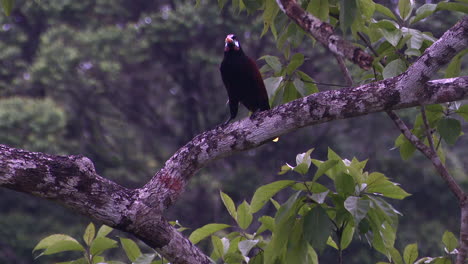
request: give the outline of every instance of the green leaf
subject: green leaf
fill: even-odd
[[[106,237],[100,236],[102,237],[98,237],[92,241],[90,248],[90,251],[91,255],[99,255],[104,251],[111,248],[115,248],[119,246],[118,245],[117,241],[111,239]]]
[[[403,258],[406,264],[413,264],[417,258],[418,256],[418,247],[416,243],[412,244],[410,244],[405,247],[404,251]]]
[[[447,67],[446,71],[445,72],[445,78],[450,78],[457,77],[460,75],[461,67],[461,61],[462,57],[468,53],[468,49],[465,49],[456,55],[451,61]]]
[[[375,11],[376,7],[376,5],[373,0],[360,0],[357,2],[361,13],[364,15],[366,19],[370,20],[372,17]]]
[[[136,259],[132,264],[150,264],[154,263],[152,261],[156,258],[156,254],[154,253],[150,254],[143,254]]]
[[[123,248],[129,260],[133,262],[140,256],[142,255],[141,251],[137,244],[132,240],[127,238],[120,237],[120,241]]]
[[[405,21],[410,17],[413,9],[413,6],[410,0],[399,0],[398,7],[400,15],[401,18]]]
[[[445,231],[442,238],[442,241],[445,247],[449,253],[453,252],[458,246],[458,241],[454,234],[452,232],[446,231]]]
[[[343,33],[344,33],[348,30],[347,29],[351,27],[356,16],[357,11],[357,7],[356,0],[340,0],[340,12],[339,16],[340,26]]]
[[[401,255],[397,249],[393,248],[392,248],[388,250],[390,251],[389,252],[393,263],[396,264],[404,264]]]
[[[308,5],[306,9],[306,11],[310,13],[318,18],[322,21],[327,21],[329,16],[329,1],[327,0],[311,0]]]
[[[79,244],[74,238],[67,235],[61,234],[54,234],[43,239],[37,244],[33,250],[33,252],[37,250],[45,249],[57,243],[64,241],[71,241],[75,242]]]
[[[406,71],[407,67],[404,61],[400,59],[399,59],[391,61],[386,67],[385,65],[385,67],[382,74],[383,74],[383,78],[385,79],[389,78],[394,77]]]
[[[266,56],[263,56],[259,59],[264,59],[265,61],[274,71],[276,73],[280,72],[282,68],[282,65],[278,57],[269,55],[264,55]]]
[[[68,240],[62,240],[64,241],[59,241],[49,246],[45,251],[40,254],[43,255],[49,255],[67,251],[77,251],[84,252],[85,250],[81,244],[80,244],[75,240],[76,241]]]
[[[282,102],[285,103],[286,103],[299,98],[300,97],[292,81],[287,81],[285,87],[284,86],[283,98]]]
[[[189,237],[189,239],[193,244],[197,244],[198,242],[216,232],[226,228],[230,227],[230,225],[224,224],[208,224],[204,226],[195,230]]]
[[[300,198],[301,191],[299,191],[294,194],[280,207],[275,216],[275,228],[271,238],[270,242],[266,248],[264,257],[265,259],[265,263],[274,263],[274,260],[280,255],[284,248],[287,244],[289,235],[291,231],[291,227],[294,225],[297,213],[299,209],[303,204],[303,200],[304,199]]]
[[[228,195],[221,191],[220,190],[220,195],[223,203],[231,216],[235,219],[237,219],[237,214],[234,202],[233,201]]]
[[[373,184],[368,186],[366,190],[369,193],[378,193],[386,197],[396,199],[403,199],[410,195],[410,194],[405,191],[396,183],[389,181],[387,177],[383,180],[379,180],[378,182],[374,182]]]
[[[341,173],[336,176],[335,181],[334,180],[336,190],[339,194],[344,196],[345,197],[350,195],[354,193],[355,187],[355,183],[353,177],[348,174],[345,173]]]
[[[451,264],[453,263],[449,257],[437,257],[439,258],[435,258],[435,261],[432,261],[429,263],[434,264]]]
[[[332,238],[330,235],[327,240],[327,245],[328,245],[336,249],[337,251],[338,249],[338,247],[336,243]]]
[[[391,10],[384,6],[380,4],[375,4],[375,11],[376,11],[396,21],[397,19],[396,17]]]
[[[93,223],[90,223],[87,227],[83,236],[83,239],[86,244],[86,245],[90,246],[95,236],[95,227]]]
[[[411,24],[413,24],[431,15],[436,11],[437,5],[435,4],[425,4],[421,6],[416,10],[416,16],[411,19]]]
[[[266,0],[265,3],[265,8],[262,17],[263,17],[264,25],[263,32],[262,30],[261,36],[263,36],[273,24],[274,27],[274,21],[278,13],[279,9],[279,7],[275,0]],[[277,38],[276,36],[275,39]]]
[[[325,210],[321,206],[317,206],[308,211],[304,216],[303,228],[304,234],[304,239],[309,242],[312,247],[317,250],[321,251],[325,248],[328,238],[330,235],[332,228],[331,222]]]
[[[283,181],[278,181],[259,187],[255,192],[251,201],[251,203],[250,207],[251,213],[255,213],[259,211],[264,205],[268,200],[281,190],[295,183],[295,181],[289,180],[281,180]]]
[[[236,220],[240,228],[244,229],[243,230],[247,229],[250,225],[252,221],[253,217],[252,213],[251,213],[249,204],[244,200],[243,203],[238,206],[237,211],[237,218]]]
[[[269,77],[264,80],[264,83],[270,100],[272,100],[278,89],[281,85],[280,85],[283,80],[283,77]]]
[[[315,174],[314,173],[313,181],[315,181],[317,180],[325,173],[330,169],[334,167],[340,161],[336,160],[328,160],[324,162],[317,166],[318,168]]]
[[[458,114],[467,122],[468,122],[468,103],[467,105],[463,105],[458,108],[456,112]]]
[[[223,243],[219,237],[215,236],[211,236],[211,240],[213,247],[213,249],[218,257],[221,258],[227,253],[228,248],[225,248],[223,244]]]
[[[344,229],[342,235],[340,245],[341,249],[343,250],[347,248],[351,242],[354,234],[354,227],[350,224],[348,223]]]
[[[318,193],[313,193],[311,196],[310,194],[310,198],[319,204],[323,204],[330,191],[328,189],[327,191]]]
[[[437,126],[438,131],[441,136],[448,144],[453,145],[461,134],[461,126],[460,122],[456,119],[452,118],[445,118],[441,120],[440,120]]]
[[[353,196],[349,196],[345,201],[344,203],[344,207],[350,212],[354,219],[355,225],[357,226],[361,220],[365,217],[370,207],[370,202],[369,200],[365,200],[360,197]]]
[[[256,233],[259,234],[265,231],[266,230],[273,231],[274,229],[274,224],[275,226],[274,219],[270,216],[263,216],[258,219],[258,221],[263,224],[259,227]]]
[[[439,2],[437,5],[437,10],[446,10],[459,12],[466,13],[464,14],[468,13],[468,5],[459,3],[449,2]]]
[[[301,53],[297,53],[293,55],[289,63],[286,68],[286,72],[288,75],[292,74],[295,70],[303,64],[304,60],[304,55]]]
[[[395,141],[395,146],[399,148],[402,159],[405,160],[409,159],[414,153],[416,149],[412,143],[402,134],[400,134],[400,135]]]
[[[243,240],[238,243],[238,246],[239,250],[243,256],[247,257],[248,254],[253,247],[256,246],[259,241],[260,240]]]
[[[5,14],[8,16],[10,16],[14,5],[15,0],[0,0],[1,5]]]
[[[113,228],[110,227],[105,225],[102,225],[99,229],[97,233],[96,238],[101,237],[106,237],[112,230],[113,232]]]

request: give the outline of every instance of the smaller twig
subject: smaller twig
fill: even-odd
[[[335,57],[342,72],[344,76],[344,78],[348,86],[352,86],[353,85],[353,81],[350,73],[347,67],[346,67],[344,59],[340,56],[335,54]]]
[[[466,195],[458,184],[450,174],[437,155],[426,145],[417,137],[414,135],[406,125],[398,116],[394,111],[388,109],[387,113],[392,120],[394,121],[395,125],[399,128],[402,133],[410,142],[432,162],[436,170],[446,183],[451,191],[452,191],[458,200],[459,203],[462,204],[466,202]]]
[[[377,52],[373,47],[371,43],[369,41],[361,32],[357,32],[357,33],[360,38],[366,45],[371,51],[374,55],[376,57],[378,57],[379,56]]]
[[[421,110],[422,118],[425,128],[425,132],[428,139],[429,145],[433,153],[433,154],[437,155],[437,152],[434,146],[434,144],[432,136],[431,129],[428,122],[424,105],[421,105]]]

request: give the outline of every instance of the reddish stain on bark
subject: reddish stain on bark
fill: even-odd
[[[159,178],[159,182],[163,185],[164,188],[169,189],[175,192],[179,192],[182,190],[183,186],[183,181],[177,178],[171,177],[168,175],[163,175]]]

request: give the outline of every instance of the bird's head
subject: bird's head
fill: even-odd
[[[240,44],[237,39],[237,38],[234,34],[230,34],[226,36],[225,43],[225,49],[224,47],[225,52],[232,51],[238,51],[241,49]]]

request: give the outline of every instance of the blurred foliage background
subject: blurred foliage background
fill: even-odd
[[[262,20],[254,14],[239,14],[228,7],[220,10],[215,2],[202,1],[196,9],[193,1],[102,0],[98,1],[46,0],[35,1],[17,0],[11,16],[0,15],[0,143],[29,150],[65,155],[80,154],[92,159],[99,173],[127,187],[142,187],[176,150],[197,134],[214,127],[228,118],[227,96],[219,75],[219,65],[223,56],[224,36],[230,32],[238,35],[247,54],[255,59],[267,54],[280,54],[271,36],[260,37],[263,27]],[[276,174],[283,163],[293,161],[296,154],[315,147],[314,158],[324,158],[329,146],[343,157],[369,159],[368,171],[378,170],[403,186],[412,196],[395,205],[403,214],[398,234],[397,247],[418,241],[421,255],[441,250],[440,239],[445,229],[458,233],[459,218],[456,201],[426,159],[419,154],[408,161],[402,161],[397,150],[391,150],[399,132],[383,113],[343,120],[308,128],[283,136],[278,144],[270,144],[217,161],[201,171],[193,178],[182,198],[168,211],[167,218],[180,221],[185,227],[196,228],[211,222],[231,222],[217,195],[220,189],[227,193],[238,203],[251,195],[257,186],[281,178]],[[90,221],[65,208],[27,195],[0,188],[0,263],[33,263],[31,250],[42,237],[54,233],[66,233],[77,237]],[[296,49],[304,53],[309,60],[300,68],[319,82],[346,84],[331,54],[307,38]],[[465,166],[467,162],[466,137],[462,137],[456,147],[449,150],[447,159],[456,176],[466,185]],[[347,263],[373,263],[382,258],[363,243],[354,242],[343,255]],[[442,12],[417,25],[422,31],[430,29],[437,38],[458,19]],[[326,250],[320,260],[326,263],[335,259]],[[377,1],[394,10],[397,1]],[[399,113],[409,120],[414,110],[409,109]],[[243,108],[239,118],[247,116],[247,111]],[[48,263],[46,258],[34,263]],[[319,86],[321,91],[330,86]]]

